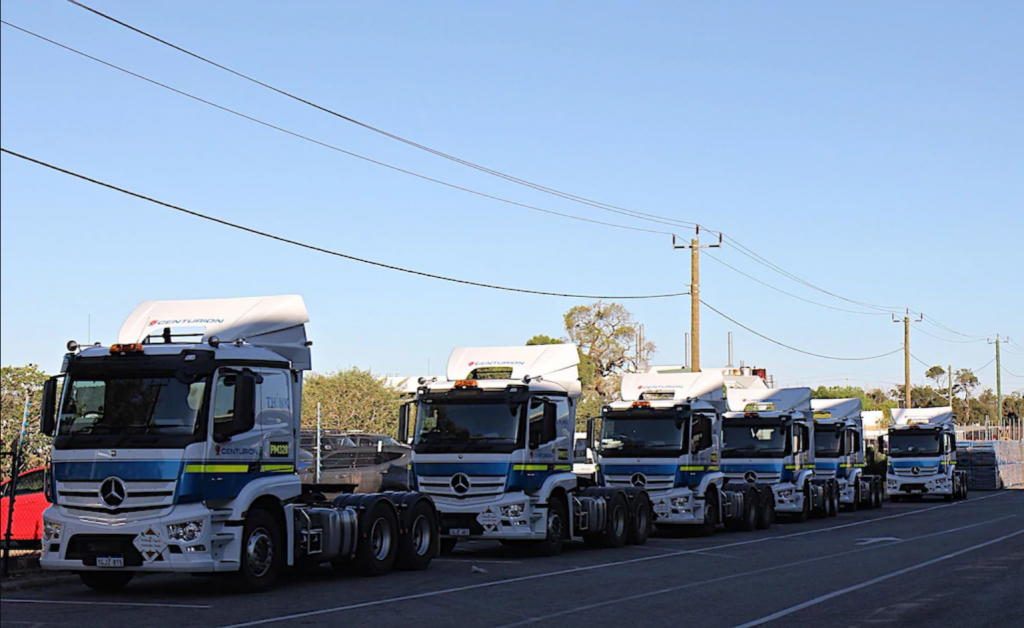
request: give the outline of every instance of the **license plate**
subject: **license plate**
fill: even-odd
[[[124,561],[123,557],[97,557],[96,565],[100,568],[124,568]]]
[[[449,530],[449,535],[453,537],[467,537],[471,536],[471,529],[455,528]]]

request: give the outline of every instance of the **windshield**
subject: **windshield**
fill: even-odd
[[[839,457],[842,453],[841,449],[842,439],[842,432],[833,428],[825,428],[817,426],[815,432],[815,454],[820,457],[833,458]]]
[[[654,414],[650,410],[636,411],[610,412],[604,416],[601,443],[601,455],[609,458],[634,457],[677,457],[687,452],[688,413],[681,414],[674,411]]]
[[[789,455],[790,451],[787,427],[779,420],[741,421],[723,421],[722,440],[722,458],[779,458]]]
[[[889,442],[889,456],[894,457],[938,456],[941,449],[940,433],[928,431],[912,433],[891,432]]]
[[[205,401],[207,382],[203,380],[190,384],[184,384],[172,376],[161,375],[148,377],[106,377],[92,376],[73,379],[68,383],[60,413],[56,446],[62,448],[132,445],[182,447],[191,442],[201,433],[201,410]]]
[[[473,401],[469,402],[447,401],[440,403],[420,403],[418,409],[415,448],[416,453],[511,453],[523,446],[525,431],[520,427],[523,404],[509,404],[503,399],[491,402]]]

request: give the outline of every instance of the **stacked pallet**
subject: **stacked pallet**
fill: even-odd
[[[994,442],[978,442],[962,444],[958,449],[957,465],[959,469],[967,472],[970,491],[994,491],[1006,488],[1024,488],[1024,443],[1017,441],[996,441]]]

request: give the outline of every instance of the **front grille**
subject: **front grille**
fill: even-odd
[[[173,480],[167,481],[124,481],[127,496],[123,503],[113,510],[101,501],[99,493],[102,482],[94,481],[57,482],[57,503],[80,516],[92,516],[100,525],[116,525],[126,521],[123,515],[133,515],[130,519],[135,520],[155,515],[173,506],[177,482]]]
[[[465,499],[500,496],[504,493],[507,482],[507,478],[503,476],[489,476],[469,477],[470,489],[464,493],[458,493],[452,486],[452,477],[420,476],[418,480],[419,488],[421,492],[429,495],[453,499]]]
[[[916,474],[913,473],[911,468],[901,467],[894,469],[896,475],[902,477],[927,477],[936,475],[938,473],[938,469],[934,468],[919,468],[919,472]]]
[[[781,473],[757,473],[756,479],[756,483],[763,484],[777,484],[781,482]],[[730,481],[744,482],[746,481],[744,472],[727,472],[725,475],[726,479]]]
[[[142,556],[133,544],[135,536],[129,535],[87,535],[81,534],[70,537],[65,557],[68,560],[80,560],[86,566],[96,566],[98,557],[123,557],[125,567],[141,567],[144,561]],[[159,556],[157,560],[163,560]]]
[[[642,487],[649,491],[666,491],[675,487],[675,476],[667,475],[669,476],[646,476],[646,484]],[[607,483],[610,487],[623,488],[634,486],[633,481],[634,475],[607,475],[606,478]]]

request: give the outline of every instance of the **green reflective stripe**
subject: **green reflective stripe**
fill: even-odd
[[[186,465],[186,473],[248,473],[250,468],[249,465]]]
[[[263,472],[284,473],[293,473],[295,470],[294,466],[290,465],[263,465],[261,469]]]
[[[713,471],[717,471],[721,468],[717,466],[681,466],[679,471],[686,472],[694,472]]]
[[[534,472],[557,471],[572,471],[572,465],[542,465],[532,464],[530,465],[513,465],[513,471],[520,472]]]

